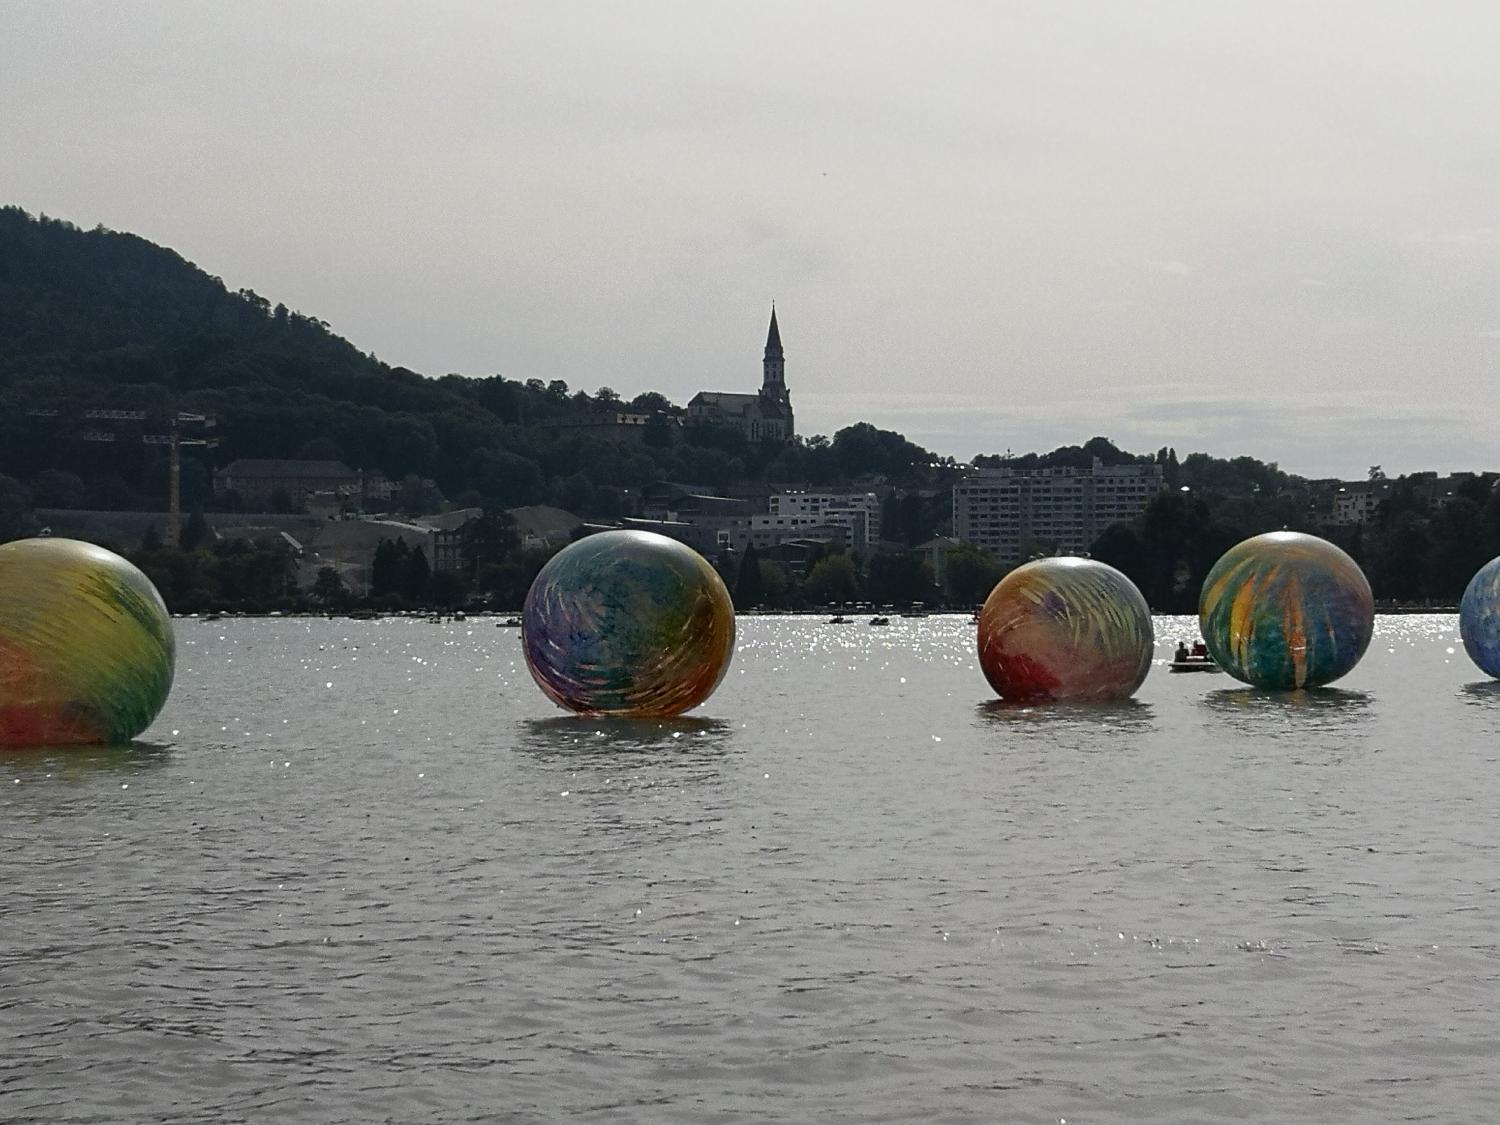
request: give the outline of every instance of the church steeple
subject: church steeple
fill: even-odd
[[[784,355],[777,322],[775,308],[773,304],[763,362],[763,381],[762,394],[784,403],[787,398]]]

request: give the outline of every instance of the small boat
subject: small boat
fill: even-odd
[[[842,615],[836,615],[829,619],[827,623],[830,624],[846,624],[851,623],[852,620]]]
[[[1216,673],[1223,671],[1210,657],[1191,657],[1181,660],[1174,660],[1169,663],[1168,668],[1169,672],[1176,673],[1207,672]]]
[[[874,626],[887,626],[891,623],[889,617],[885,616],[875,616],[870,619],[869,625]]]

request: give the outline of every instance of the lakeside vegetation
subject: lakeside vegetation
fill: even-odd
[[[971,606],[982,599],[1004,568],[979,548],[961,547],[950,555],[942,588],[915,547],[951,529],[949,491],[966,467],[864,421],[778,446],[757,446],[728,428],[685,425],[686,410],[653,390],[624,399],[606,384],[607,373],[585,373],[578,379],[596,390],[503,375],[426,377],[361,352],[322,322],[246,290],[233,291],[177,254],[136,236],[0,209],[0,535],[11,539],[40,530],[35,508],[164,509],[168,478],[166,449],[145,439],[174,411],[194,411],[217,419],[218,448],[183,451],[182,508],[199,513],[250,506],[243,496],[213,497],[212,470],[236,458],[339,460],[400,482],[391,511],[416,515],[472,505],[495,515],[522,505],[550,504],[596,522],[636,514],[643,487],[664,479],[746,496],[778,486],[879,492],[885,542],[862,557],[836,552],[808,560],[805,573],[752,552],[718,561],[738,604],[793,608],[848,602]],[[1282,527],[1325,535],[1355,556],[1382,602],[1452,604],[1476,569],[1500,553],[1500,496],[1493,473],[1474,474],[1438,498],[1416,477],[1384,481],[1384,500],[1365,525],[1332,525],[1333,482],[1304,479],[1248,456],[1227,459],[1166,449],[1135,455],[1098,436],[1080,445],[1008,459],[1017,468],[1158,461],[1169,486],[1137,521],[1107,529],[1090,551],[1130,575],[1157,611],[1194,613],[1201,580],[1221,552],[1245,536]],[[284,543],[193,539],[191,520],[182,544],[114,543],[151,574],[174,610],[488,606],[514,610],[546,555],[488,527],[488,545],[470,551],[460,572],[433,573],[429,560],[392,539],[369,591],[349,592],[336,572],[299,591],[294,557]],[[616,434],[606,420],[624,409],[649,419],[632,437]],[[90,419],[90,410],[143,411],[146,419]]]

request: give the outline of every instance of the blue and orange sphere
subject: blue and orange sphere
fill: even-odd
[[[36,538],[0,544],[0,745],[17,746],[126,742],[151,724],[169,695],[174,673],[175,637],[170,617],[157,589],[141,571],[119,555],[92,544],[63,538]]]
[[[1246,683],[1269,690],[1292,690],[1324,685],[1348,673],[1364,654],[1373,633],[1374,606],[1370,584],[1355,561],[1337,546],[1319,537],[1299,532],[1277,531],[1248,538],[1227,551],[1210,570],[1200,593],[1200,629],[1211,656],[1224,670]]]
[[[1076,701],[1122,699],[1131,696],[1144,680],[1152,658],[1154,639],[1149,607],[1136,586],[1120,571],[1102,562],[1085,558],[1059,557],[1031,561],[1010,572],[994,588],[979,613],[978,652],[981,669],[996,693],[1010,701]]]
[[[1500,677],[1500,558],[1496,558],[1479,569],[1467,585],[1460,604],[1460,632],[1466,652],[1474,663],[1487,674],[1493,677]]]
[[[528,591],[521,623],[527,666],[544,693],[560,706],[581,714],[644,717],[678,715],[706,701],[727,672],[734,647],[735,619],[731,599],[721,578],[700,554],[675,540],[650,532],[616,529],[587,536],[563,549],[542,568]]]

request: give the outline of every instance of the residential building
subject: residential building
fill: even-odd
[[[1165,486],[1162,467],[1154,462],[1106,466],[1096,457],[1088,470],[1065,467],[1018,469],[1005,465],[982,468],[953,489],[953,528],[955,538],[986,548],[1004,562],[1021,562],[1023,551],[1036,547],[1075,553],[1084,552],[1107,526],[1135,519]]]
[[[741,552],[748,546],[753,546],[759,551],[771,548],[792,540],[805,540],[843,547],[850,545],[852,532],[849,523],[814,515],[798,516],[755,515],[748,518],[745,525],[720,530],[719,543]]]
[[[801,491],[785,491],[771,494],[767,501],[769,517],[814,517],[820,522],[845,527],[848,533],[845,539],[852,550],[866,551],[880,542],[880,519],[881,505],[878,495],[873,492],[843,493],[821,493]]]
[[[1344,526],[1366,523],[1389,495],[1390,483],[1384,480],[1364,481],[1341,483],[1334,495],[1333,525]]]

